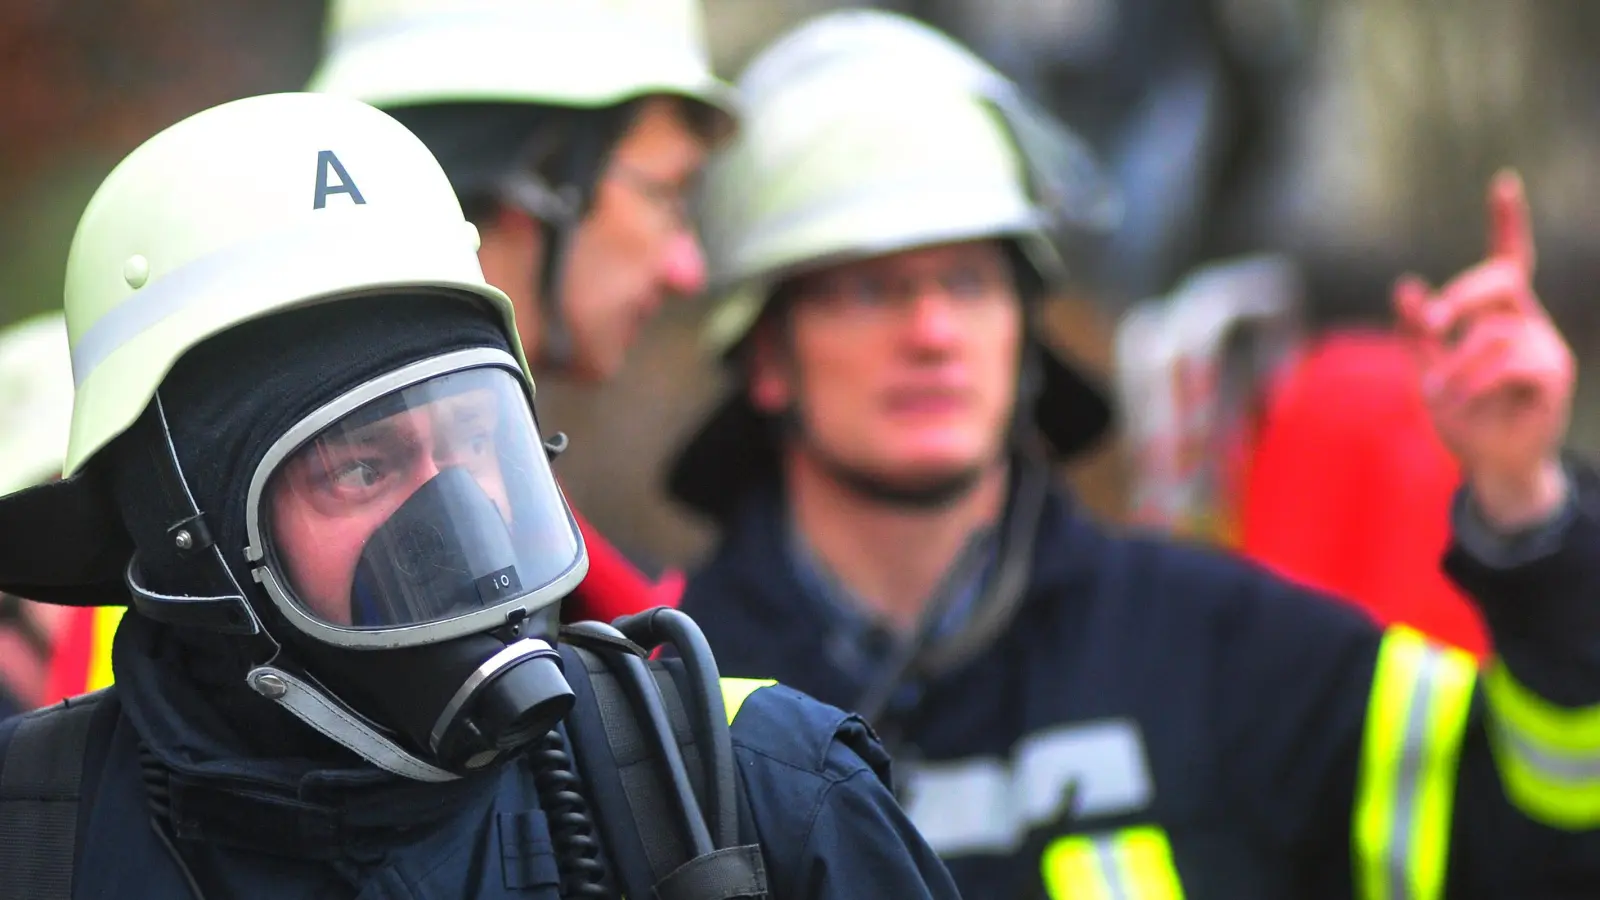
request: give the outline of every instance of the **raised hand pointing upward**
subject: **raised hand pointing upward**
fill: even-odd
[[[1404,330],[1416,341],[1424,390],[1438,434],[1460,462],[1482,513],[1497,528],[1508,532],[1545,519],[1559,507],[1567,489],[1559,460],[1560,446],[1566,434],[1575,379],[1573,354],[1532,289],[1535,253],[1524,187],[1517,173],[1503,170],[1492,180],[1489,192],[1488,256],[1435,292],[1419,276],[1405,275],[1395,285],[1393,299]]]

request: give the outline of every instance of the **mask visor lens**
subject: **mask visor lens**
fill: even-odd
[[[527,596],[558,580],[580,560],[581,540],[556,484],[520,381],[504,368],[482,367],[451,372],[380,397],[350,411],[291,454],[269,479],[262,502],[272,568],[294,602],[315,619],[343,628],[386,629],[444,621],[493,607],[527,604]]]

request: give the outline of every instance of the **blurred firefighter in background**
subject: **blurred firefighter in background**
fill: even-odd
[[[593,384],[614,376],[643,327],[667,299],[692,296],[703,288],[704,262],[685,207],[706,154],[733,131],[735,110],[731,89],[710,71],[698,0],[494,0],[465,5],[435,0],[335,0],[328,13],[325,54],[307,89],[353,97],[383,109],[407,125],[440,160],[482,240],[479,255],[487,278],[516,301],[520,336],[533,367]],[[591,569],[563,611],[569,618],[606,620],[675,601],[683,576],[672,570],[653,582],[579,515]],[[117,612],[74,610],[48,701],[100,687]]]
[[[1437,291],[1408,280],[1394,299],[1424,357],[1430,419],[1470,477],[1450,512],[1449,574],[1494,620],[1498,654],[1487,667],[1404,626],[1380,627],[1357,611],[1213,548],[1106,530],[1051,478],[1045,461],[1069,457],[1107,429],[1107,406],[1091,381],[1038,338],[1035,316],[1061,271],[1048,222],[1084,208],[1085,192],[1061,191],[1057,130],[961,48],[908,19],[857,11],[820,17],[770,44],[739,80],[748,105],[741,135],[708,169],[704,230],[717,305],[707,336],[735,382],[680,455],[669,482],[677,497],[721,527],[721,544],[687,586],[682,608],[702,623],[726,672],[764,671],[869,718],[895,749],[908,811],[970,898],[1538,895],[1599,887],[1600,807],[1591,802],[1600,739],[1573,724],[1597,715],[1595,587],[1600,580],[1599,482],[1590,466],[1561,458],[1575,370],[1571,354],[1531,289],[1532,245],[1519,181],[1496,180],[1488,261]],[[1209,271],[1184,287],[1199,305],[1217,284],[1292,285],[1268,258]]]

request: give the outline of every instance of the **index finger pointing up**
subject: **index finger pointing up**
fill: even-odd
[[[1529,211],[1522,180],[1515,170],[1506,169],[1497,173],[1491,182],[1489,194],[1489,255],[1514,261],[1530,278],[1534,270],[1536,258]]]

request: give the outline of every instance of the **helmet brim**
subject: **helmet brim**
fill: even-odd
[[[0,591],[38,602],[70,606],[128,605],[129,595],[124,585],[124,572],[133,552],[133,543],[125,530],[110,491],[93,468],[66,479],[49,482],[0,498],[0,533],[7,536],[0,544]]]

